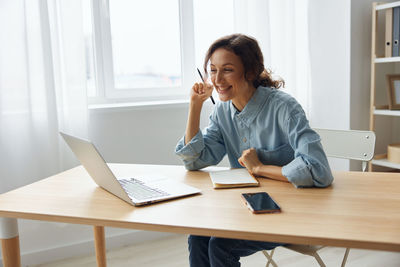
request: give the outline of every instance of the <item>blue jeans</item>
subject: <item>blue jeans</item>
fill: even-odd
[[[198,236],[190,235],[188,239],[189,251],[189,261],[191,267],[227,267],[227,266],[231,267],[240,266],[239,257],[248,256],[262,250],[270,250],[275,248],[275,247],[283,245],[279,243],[233,239]]]

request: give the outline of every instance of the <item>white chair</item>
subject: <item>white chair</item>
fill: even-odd
[[[314,129],[320,136],[322,145],[327,156],[331,157],[363,161],[362,162],[362,171],[366,171],[367,164],[373,157],[376,137],[374,132],[370,131],[341,130],[321,129]],[[325,267],[326,266],[317,252],[319,250],[325,246],[309,245],[304,245],[290,244],[283,247],[305,255],[313,256],[321,267]],[[266,266],[272,265],[277,267],[277,265],[272,258],[274,250],[270,252],[266,251],[262,251],[268,260]],[[346,249],[341,266],[345,266],[350,249],[346,247]]]

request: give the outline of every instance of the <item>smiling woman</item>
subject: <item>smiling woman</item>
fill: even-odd
[[[192,86],[186,132],[184,137],[178,142],[175,152],[182,160],[188,170],[197,170],[208,166],[218,164],[226,154],[232,168],[246,168],[252,175],[291,183],[297,187],[325,187],[331,184],[333,177],[318,134],[310,128],[304,112],[299,103],[292,97],[277,88],[284,84],[284,80],[274,80],[264,66],[264,59],[256,39],[242,34],[233,34],[218,39],[209,48],[205,58],[204,69],[210,64],[211,83],[196,83]],[[194,236],[189,236],[190,266],[240,266],[240,257],[251,255],[261,250],[269,250],[281,245],[277,243]],[[214,88],[218,94],[219,100],[212,113],[208,127],[202,133],[199,128],[200,115],[204,101],[211,95]],[[283,153],[288,157],[276,157]]]

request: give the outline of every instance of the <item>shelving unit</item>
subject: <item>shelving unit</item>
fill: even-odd
[[[387,158],[384,158],[380,159],[374,159],[372,160],[372,164],[385,167],[396,169],[398,169],[400,168],[400,164],[394,163],[387,160]]]
[[[398,111],[391,110],[385,109],[375,109],[374,111],[374,115],[392,116],[400,116],[400,110]]]
[[[371,84],[370,93],[371,97],[370,104],[370,130],[375,132],[377,137],[377,142],[379,139],[381,146],[383,142],[386,145],[396,141],[391,138],[384,139],[379,132],[383,130],[382,128],[386,131],[393,131],[393,127],[397,125],[395,120],[400,117],[400,110],[389,110],[385,103],[382,103],[383,95],[387,94],[385,75],[388,74],[400,73],[400,57],[385,57],[384,49],[385,39],[384,33],[385,29],[381,27],[382,23],[378,18],[378,14],[384,18],[387,9],[389,9],[400,6],[400,1],[389,3],[380,3],[374,2],[372,10],[372,35],[371,58]],[[388,161],[385,153],[382,153],[375,156],[375,157],[369,164],[369,171],[373,171],[375,165],[392,169],[395,171],[400,171],[400,164]],[[386,117],[393,118],[393,122],[385,124],[383,128],[382,123],[377,127],[377,120],[381,119]],[[379,71],[376,70],[380,67]]]
[[[396,62],[400,62],[400,57],[386,57],[384,58],[375,58],[375,63],[383,63]]]

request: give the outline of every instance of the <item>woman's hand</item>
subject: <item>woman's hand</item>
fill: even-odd
[[[201,103],[201,104],[211,96],[213,90],[213,86],[211,84],[205,83],[195,83],[192,88],[191,91],[191,96],[190,98],[192,103]]]
[[[191,91],[189,111],[187,124],[185,136],[185,145],[196,135],[199,130],[200,120],[200,116],[203,104],[203,103],[212,93],[213,87],[211,84],[203,83],[195,83],[192,88]]]
[[[242,156],[238,160],[238,162],[249,171],[252,175],[256,176],[263,177],[281,181],[289,182],[287,178],[282,174],[282,167],[278,166],[268,165],[264,165],[259,159],[255,149],[251,148],[242,152]]]
[[[248,170],[251,174],[256,175],[258,171],[259,167],[260,167],[263,165],[259,159],[257,153],[256,154],[256,149],[252,148],[250,149],[244,150],[242,153],[242,155],[238,160],[239,163]]]

